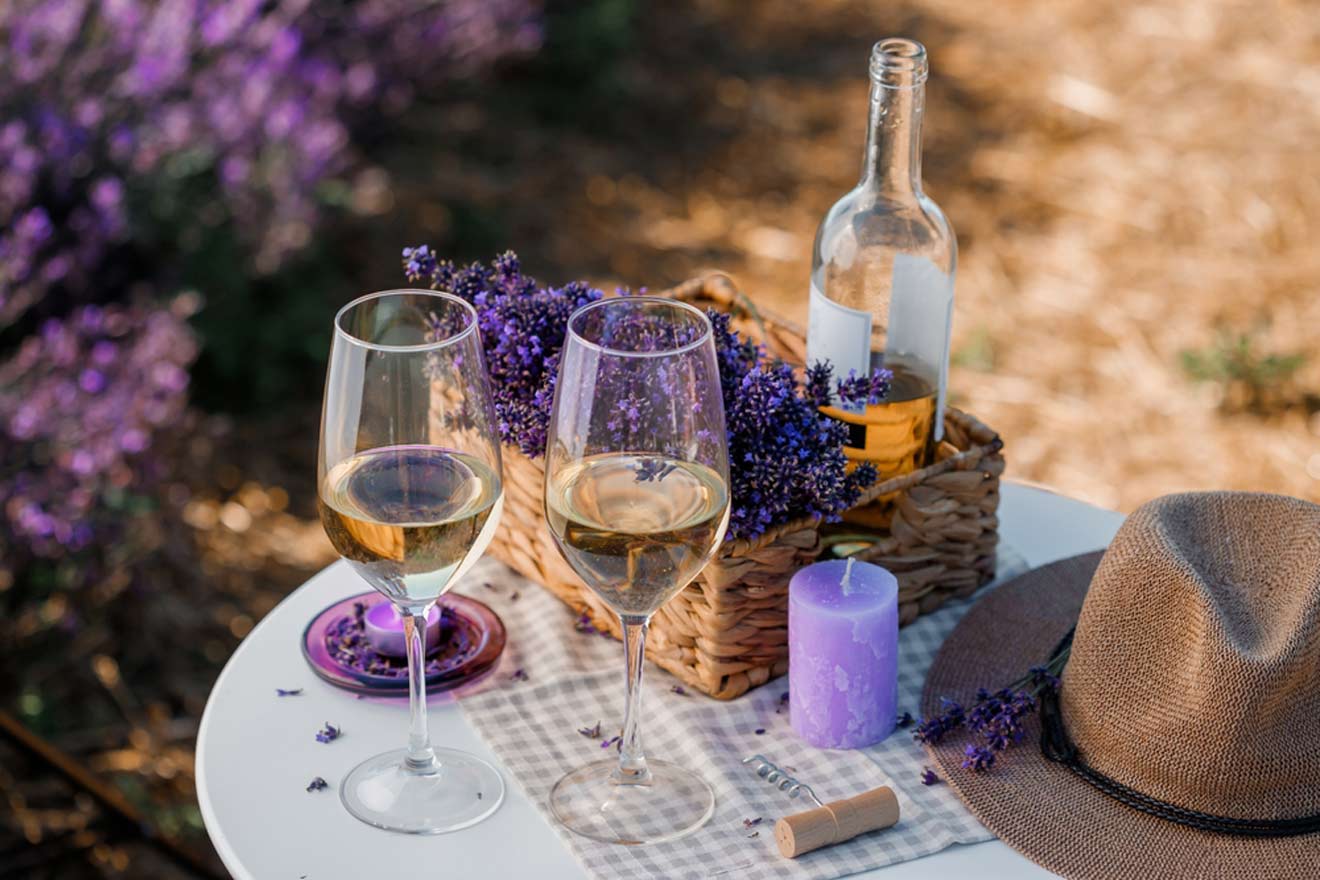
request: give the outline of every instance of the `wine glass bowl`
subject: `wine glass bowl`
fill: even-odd
[[[625,643],[625,715],[617,760],[595,761],[564,776],[551,791],[550,806],[557,819],[572,831],[597,840],[627,845],[678,839],[700,828],[714,811],[714,792],[698,774],[675,764],[647,759],[641,746],[640,686],[646,629],[650,617],[696,577],[719,549],[729,520],[728,460],[722,393],[710,322],[702,312],[684,303],[656,297],[620,297],[589,304],[571,315],[556,384],[545,468],[545,509],[547,525],[566,561],[600,599],[619,615]]]
[[[474,309],[459,297],[435,291],[401,290],[366,295],[346,305],[337,315],[324,397],[319,455],[319,511],[325,531],[336,550],[364,580],[394,603],[404,620],[409,663],[411,728],[408,747],[373,757],[354,769],[340,786],[341,798],[353,816],[378,827],[409,833],[440,833],[470,826],[490,815],[503,801],[504,782],[490,764],[460,751],[432,747],[427,736],[424,671],[426,616],[435,603],[481,555],[499,523],[503,497],[499,440]]]

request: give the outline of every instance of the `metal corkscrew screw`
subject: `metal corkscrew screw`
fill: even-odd
[[[847,799],[825,804],[810,787],[761,754],[755,754],[741,760],[743,765],[753,765],[758,776],[792,798],[805,797],[816,806],[812,809],[776,820],[774,831],[777,845],[782,856],[793,858],[820,848],[849,840],[861,834],[890,827],[898,822],[900,813],[897,797],[891,788],[882,786]]]
[[[759,777],[768,783],[787,793],[790,798],[804,796],[817,806],[824,806],[822,802],[810,786],[802,782],[759,753],[742,759],[742,763],[746,765],[756,762],[755,771]]]

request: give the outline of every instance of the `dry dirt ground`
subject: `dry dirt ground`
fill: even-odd
[[[1186,0],[1157,3],[925,0],[913,3],[814,2],[807,17],[800,2],[684,2],[681,13],[648,12],[646,46],[621,67],[635,101],[596,131],[519,132],[517,176],[454,162],[436,167],[428,187],[506,205],[513,238],[533,270],[556,281],[584,275],[599,282],[662,286],[713,268],[729,271],[758,302],[802,318],[812,235],[827,206],[855,182],[865,122],[867,49],[876,36],[907,33],[927,43],[932,64],[925,140],[927,188],[951,217],[961,242],[951,393],[1006,437],[1011,476],[1125,511],[1158,494],[1181,489],[1228,488],[1273,490],[1320,500],[1320,423],[1313,391],[1319,390],[1320,250],[1313,241],[1320,219],[1320,17],[1307,4]],[[1226,360],[1223,334],[1248,333],[1256,355],[1254,400],[1246,383],[1195,382],[1182,362],[1187,350]],[[1273,373],[1259,360],[1268,354],[1310,356],[1291,377]],[[424,236],[444,222],[422,198],[409,218]]]

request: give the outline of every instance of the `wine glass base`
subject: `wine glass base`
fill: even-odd
[[[406,749],[390,751],[371,758],[356,767],[341,784],[341,800],[350,813],[365,823],[384,829],[408,834],[440,834],[469,827],[491,816],[504,800],[505,786],[500,774],[488,763],[466,752],[435,747],[436,762],[430,770],[415,772],[405,769]]]
[[[570,831],[601,842],[631,845],[651,844],[675,840],[698,831],[714,813],[715,799],[713,790],[700,776],[667,761],[647,761],[652,777],[648,784],[616,784],[611,775],[618,765],[616,760],[602,760],[578,768],[559,780],[550,793],[549,804],[556,819]]]

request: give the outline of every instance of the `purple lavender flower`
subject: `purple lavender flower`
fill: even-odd
[[[322,777],[316,776],[311,781],[306,788],[307,793],[325,790],[328,786],[328,783]]]
[[[855,371],[851,371],[846,379],[840,380],[837,385],[838,397],[843,404],[857,407],[882,403],[888,395],[893,371],[882,368],[873,371],[869,376],[858,376]]]
[[[993,764],[995,754],[1022,740],[1026,734],[1024,718],[1037,709],[1037,695],[1058,687],[1058,675],[1067,661],[1069,651],[1064,650],[1046,666],[1033,667],[1029,672],[1008,686],[994,691],[979,687],[975,694],[975,701],[966,712],[960,703],[941,697],[942,713],[918,724],[913,734],[918,741],[929,744],[937,744],[952,730],[965,725],[971,733],[979,736],[984,745],[967,745],[963,766],[975,770],[984,770]]]
[[[26,558],[62,558],[97,544],[124,543],[121,537],[132,522],[114,510],[125,494],[150,496],[167,473],[164,463],[147,454],[186,418],[186,383],[160,386],[150,379],[164,364],[184,375],[197,350],[191,332],[174,311],[89,307],[76,310],[67,320],[49,319],[0,366],[0,435],[5,441],[0,462],[0,546],[11,563],[23,564]]]
[[[961,764],[963,768],[975,771],[986,771],[994,765],[996,758],[995,752],[988,748],[980,746],[968,745],[964,753],[965,757]]]
[[[343,733],[342,728],[335,726],[328,722],[326,722],[323,728],[316,733],[316,741],[320,743],[327,744],[332,742],[342,737]]]
[[[950,732],[962,726],[966,719],[963,707],[958,702],[942,697],[941,704],[942,712],[935,717],[918,722],[913,733],[914,738],[919,742],[930,744],[937,744]]]
[[[1060,686],[1060,678],[1046,666],[1034,666],[1029,671],[1029,682],[1037,693],[1047,690],[1057,692]]]
[[[818,408],[831,405],[833,398],[831,386],[832,378],[832,367],[828,361],[822,362],[818,361],[808,366],[805,371],[804,388],[804,395],[811,404]]]
[[[925,786],[932,786],[937,784],[942,780],[928,767],[924,767],[920,776],[921,783]]]
[[[672,463],[666,463],[664,459],[654,458],[646,458],[639,461],[636,468],[636,481],[641,482],[660,481],[677,467]]]

